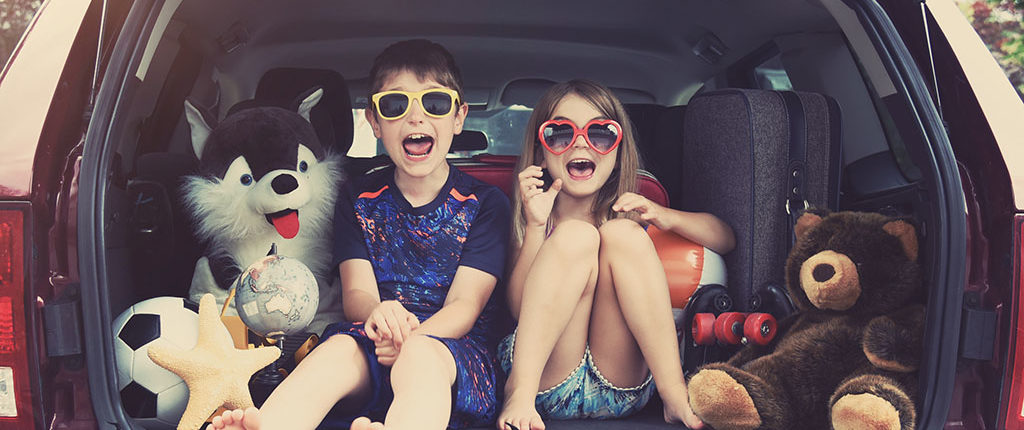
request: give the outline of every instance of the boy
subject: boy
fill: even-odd
[[[395,166],[350,181],[339,197],[336,213],[335,262],[339,264],[345,315],[350,321],[327,326],[321,343],[270,396],[260,410],[230,411],[214,419],[213,428],[275,429],[316,427],[332,409],[357,408],[352,428],[402,428],[435,429],[492,424],[497,411],[496,386],[501,379],[497,372],[494,348],[500,335],[495,331],[500,307],[490,295],[504,271],[508,242],[509,202],[502,192],[450,167],[445,158],[455,134],[460,133],[469,107],[462,100],[461,77],[452,57],[441,45],[424,40],[410,40],[391,45],[376,58],[370,73],[372,96],[366,117]],[[333,412],[324,426],[343,426],[348,422],[332,422]]]

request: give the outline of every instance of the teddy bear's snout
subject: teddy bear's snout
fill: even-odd
[[[827,249],[814,255],[803,263],[800,274],[801,284],[810,302],[819,309],[845,310],[853,306],[859,297],[861,292],[856,266],[849,257]]]

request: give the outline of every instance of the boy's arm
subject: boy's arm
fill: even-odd
[[[439,311],[422,323],[413,333],[448,338],[460,338],[468,333],[475,323],[494,289],[498,279],[491,274],[469,266],[460,266],[457,270],[443,306]]]
[[[349,259],[338,264],[342,287],[342,298],[343,310],[346,318],[351,321],[365,321],[370,314],[380,303],[380,298],[374,273],[370,261],[363,259]]]

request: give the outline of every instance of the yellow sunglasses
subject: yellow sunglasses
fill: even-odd
[[[427,115],[436,118],[442,118],[451,114],[460,103],[457,91],[447,88],[433,88],[414,92],[394,90],[375,93],[371,97],[372,102],[381,118],[388,120],[394,120],[402,118],[408,113],[413,100],[419,100],[421,106]]]

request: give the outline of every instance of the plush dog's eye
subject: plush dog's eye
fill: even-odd
[[[305,161],[301,161],[298,166],[298,171],[301,172],[306,172],[308,169],[308,163]]]
[[[243,185],[247,186],[250,185],[253,181],[253,177],[249,174],[244,174],[240,177],[240,181]]]

